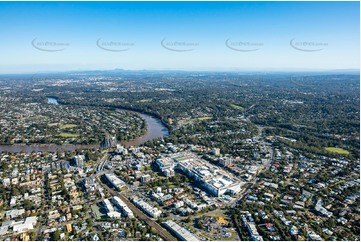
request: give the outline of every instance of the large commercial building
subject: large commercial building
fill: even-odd
[[[193,161],[197,159],[197,156],[195,154],[187,152],[180,152],[178,153],[173,154],[170,156],[176,163],[183,162],[189,162]]]
[[[187,175],[191,177],[197,181],[202,187],[215,196],[221,196],[226,193],[233,194],[240,192],[241,188],[241,181],[235,177],[223,170],[218,167],[211,164],[203,160],[193,158],[188,155],[185,157],[177,157],[178,162],[176,167],[182,171]]]
[[[120,189],[125,186],[125,183],[116,176],[113,174],[105,174],[105,176],[110,183],[115,187],[118,189]]]
[[[164,175],[168,176],[166,177],[174,176],[174,162],[172,158],[168,157],[161,157],[163,158],[158,158],[156,161],[156,163]]]
[[[162,171],[165,169],[173,169],[174,167],[174,162],[172,158],[166,157],[161,157],[163,158],[158,158],[156,161],[156,163]]]
[[[166,220],[168,221],[164,222],[165,226],[179,238],[180,240],[185,241],[198,241],[200,240],[191,233],[191,232],[184,228],[179,225],[173,221],[171,220]]]

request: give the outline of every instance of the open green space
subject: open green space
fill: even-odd
[[[94,205],[91,205],[91,208],[94,213],[95,213],[96,217],[96,219],[100,219],[108,217],[107,216],[104,209],[100,207],[96,204],[92,204]]]
[[[242,110],[244,108],[242,107],[234,104],[230,104],[231,107],[238,110]]]
[[[61,125],[60,128],[62,129],[66,129],[73,128],[77,126],[76,124],[63,124],[65,125]]]
[[[120,192],[123,192],[128,190],[128,187],[126,186],[122,186],[124,187],[120,188]]]
[[[76,138],[80,136],[78,134],[66,133],[60,133],[59,136],[65,138]]]
[[[196,118],[201,121],[204,120],[209,120],[212,118],[210,117],[198,117],[200,118]]]
[[[47,116],[37,115],[38,116],[27,117],[23,119],[30,120],[35,120],[48,119],[48,117]]]
[[[350,152],[346,150],[341,148],[331,147],[326,147],[325,150],[329,152],[336,153],[342,155],[348,155],[349,153]]]

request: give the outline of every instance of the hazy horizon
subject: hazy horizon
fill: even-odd
[[[251,73],[249,74],[256,73],[315,73],[315,74],[319,73],[330,74],[334,73],[343,74],[360,74],[360,69],[252,69],[228,69],[230,70],[224,69],[215,70],[207,69],[188,70],[176,69],[128,69],[116,68],[114,69],[94,69],[74,70],[60,70],[58,71],[54,70],[26,72],[17,72],[10,73],[12,72],[6,73],[0,72],[0,76],[9,75],[33,75],[40,74],[38,75],[55,74],[80,73],[93,72],[112,72],[116,71],[123,72],[189,72],[200,73],[204,72],[217,73]]]

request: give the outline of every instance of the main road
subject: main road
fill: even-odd
[[[104,156],[101,158],[96,167],[96,172],[100,172],[104,170],[104,166],[109,159],[110,155],[109,154],[109,150],[108,148],[105,152]]]
[[[251,181],[247,182],[247,184],[246,186],[240,194],[238,194],[238,197],[234,200],[230,202],[227,206],[227,207],[231,208],[235,208],[235,207],[250,191],[253,185],[257,183],[257,176],[254,176]],[[258,172],[258,174],[265,170],[271,169],[270,168],[274,161],[274,152],[272,147],[271,144],[265,142],[264,144],[267,145],[270,153],[270,157],[265,163],[261,165],[261,169]],[[257,136],[256,136],[259,141],[263,136],[263,128],[264,130],[265,126],[256,125],[258,130]],[[265,127],[269,128],[268,126]],[[248,121],[250,120],[248,119],[247,119]]]

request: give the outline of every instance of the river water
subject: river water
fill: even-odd
[[[26,145],[22,144],[15,144],[11,145],[0,145],[0,152],[23,152],[27,153],[34,152],[46,152],[69,151],[79,149],[96,149],[100,146],[96,144],[92,145],[76,145],[68,144],[64,145],[46,144],[47,145],[37,144]],[[134,146],[138,146],[150,140],[161,138],[169,135],[169,131],[160,120],[149,115],[144,114],[137,112],[120,109],[119,110],[136,113],[143,119],[147,122],[147,130],[146,134],[133,140],[127,142],[123,142],[122,145],[126,147]],[[57,100],[54,98],[48,98],[48,103],[50,104],[59,105]]]
[[[159,119],[157,119],[149,115],[138,113],[139,116],[146,121],[147,125],[147,130],[146,134],[134,140],[129,141],[122,144],[126,147],[134,146],[137,146],[151,140],[164,137],[169,135],[169,131],[168,130]]]

